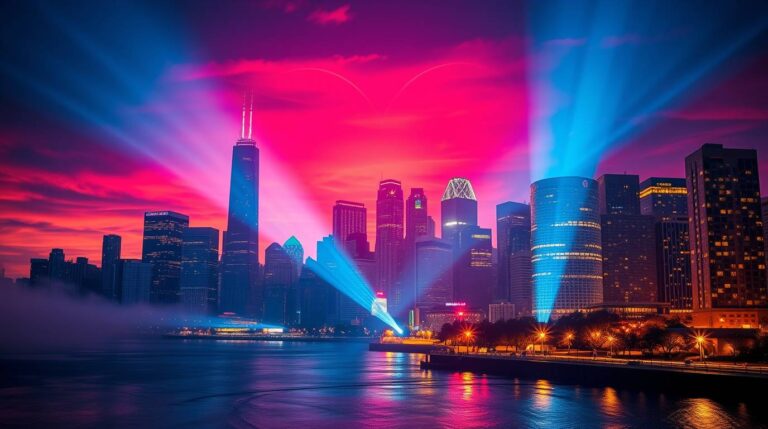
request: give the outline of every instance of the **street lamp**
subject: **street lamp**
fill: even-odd
[[[539,331],[538,337],[541,343],[541,350],[542,356],[544,353],[544,342],[546,338],[546,333],[542,331],[540,333]]]
[[[471,340],[473,336],[473,332],[469,329],[464,331],[464,335],[466,339],[467,343],[467,353],[469,353],[469,349],[470,341]]]
[[[706,338],[702,335],[697,335],[695,339],[699,349],[700,355],[700,361],[703,362],[704,360],[704,349],[703,347],[706,341]]]
[[[574,333],[569,331],[568,333],[567,331],[565,338],[568,349],[568,355],[570,355],[571,347],[574,337]]]
[[[611,356],[613,356],[613,345],[615,338],[611,335],[610,334],[607,338],[607,341],[609,345],[609,348]]]

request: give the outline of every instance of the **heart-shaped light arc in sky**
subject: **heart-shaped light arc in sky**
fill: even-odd
[[[474,65],[476,64],[465,62],[451,62],[437,65],[426,69],[418,73],[406,82],[402,86],[395,94],[389,102],[383,113],[387,114],[396,100],[400,97],[405,90],[416,81],[425,75],[434,71],[451,66],[468,65]],[[292,73],[302,71],[313,71],[328,74],[341,80],[354,89],[367,103],[372,111],[377,111],[368,95],[355,82],[341,74],[328,69],[311,67],[313,68],[300,68],[291,70],[285,73]]]

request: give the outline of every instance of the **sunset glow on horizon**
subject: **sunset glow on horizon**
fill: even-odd
[[[30,2],[21,18],[0,30],[14,60],[0,66],[4,82],[0,120],[0,264],[11,278],[29,276],[29,258],[46,257],[52,247],[63,247],[68,258],[84,256],[99,264],[102,234],[123,236],[123,258],[140,258],[144,211],[172,210],[189,215],[191,225],[225,229],[232,147],[240,134],[243,92],[254,91],[254,137],[261,152],[260,249],[295,235],[313,258],[316,241],[331,233],[331,209],[336,200],[363,202],[368,210],[368,240],[374,244],[377,182],[389,178],[400,180],[406,193],[413,187],[425,188],[431,215],[439,223],[439,199],[451,177],[469,178],[478,197],[480,226],[495,228],[495,206],[505,201],[528,202],[531,181],[563,171],[559,158],[584,164],[578,172],[624,172],[648,176],[684,177],[684,157],[706,141],[759,150],[763,189],[768,189],[768,104],[761,96],[766,88],[766,19],[731,10],[722,12],[732,26],[746,29],[712,48],[719,27],[703,25],[715,10],[702,8],[687,20],[673,19],[652,25],[640,22],[599,29],[576,25],[554,32],[540,27],[538,14],[548,12],[520,2],[503,2],[482,10],[468,1],[446,8],[434,3],[333,2],[319,6],[300,1],[263,1],[211,10],[205,2],[188,2],[181,13],[161,4],[94,4],[92,10],[69,11],[62,5]],[[643,53],[642,67],[620,82],[606,63],[623,60],[626,51]],[[687,52],[681,65],[655,57]],[[593,124],[608,112],[615,114],[602,130]],[[573,70],[574,64],[591,64],[588,70]],[[711,48],[706,57],[695,49]],[[574,143],[563,150],[563,139]]]

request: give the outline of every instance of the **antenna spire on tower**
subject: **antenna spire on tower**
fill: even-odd
[[[241,129],[241,134],[240,138],[244,140],[245,134],[245,125],[246,105],[246,93],[244,93],[243,96],[242,120]]]
[[[250,103],[249,122],[249,126],[248,139],[251,140],[252,138],[252,129],[253,109],[253,98],[254,98],[253,94],[253,90],[251,89],[250,93],[251,97]]]

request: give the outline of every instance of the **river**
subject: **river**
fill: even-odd
[[[470,428],[474,427],[573,428],[609,427],[622,428],[678,427],[706,428],[765,427],[768,419],[763,392],[730,392],[718,400],[692,395],[685,397],[654,391],[558,385],[545,380],[522,380],[473,374],[419,370],[420,355],[367,351],[367,343],[354,341],[338,343],[252,342],[134,338],[87,350],[66,353],[6,354],[0,357],[0,427],[74,427],[295,428]]]

